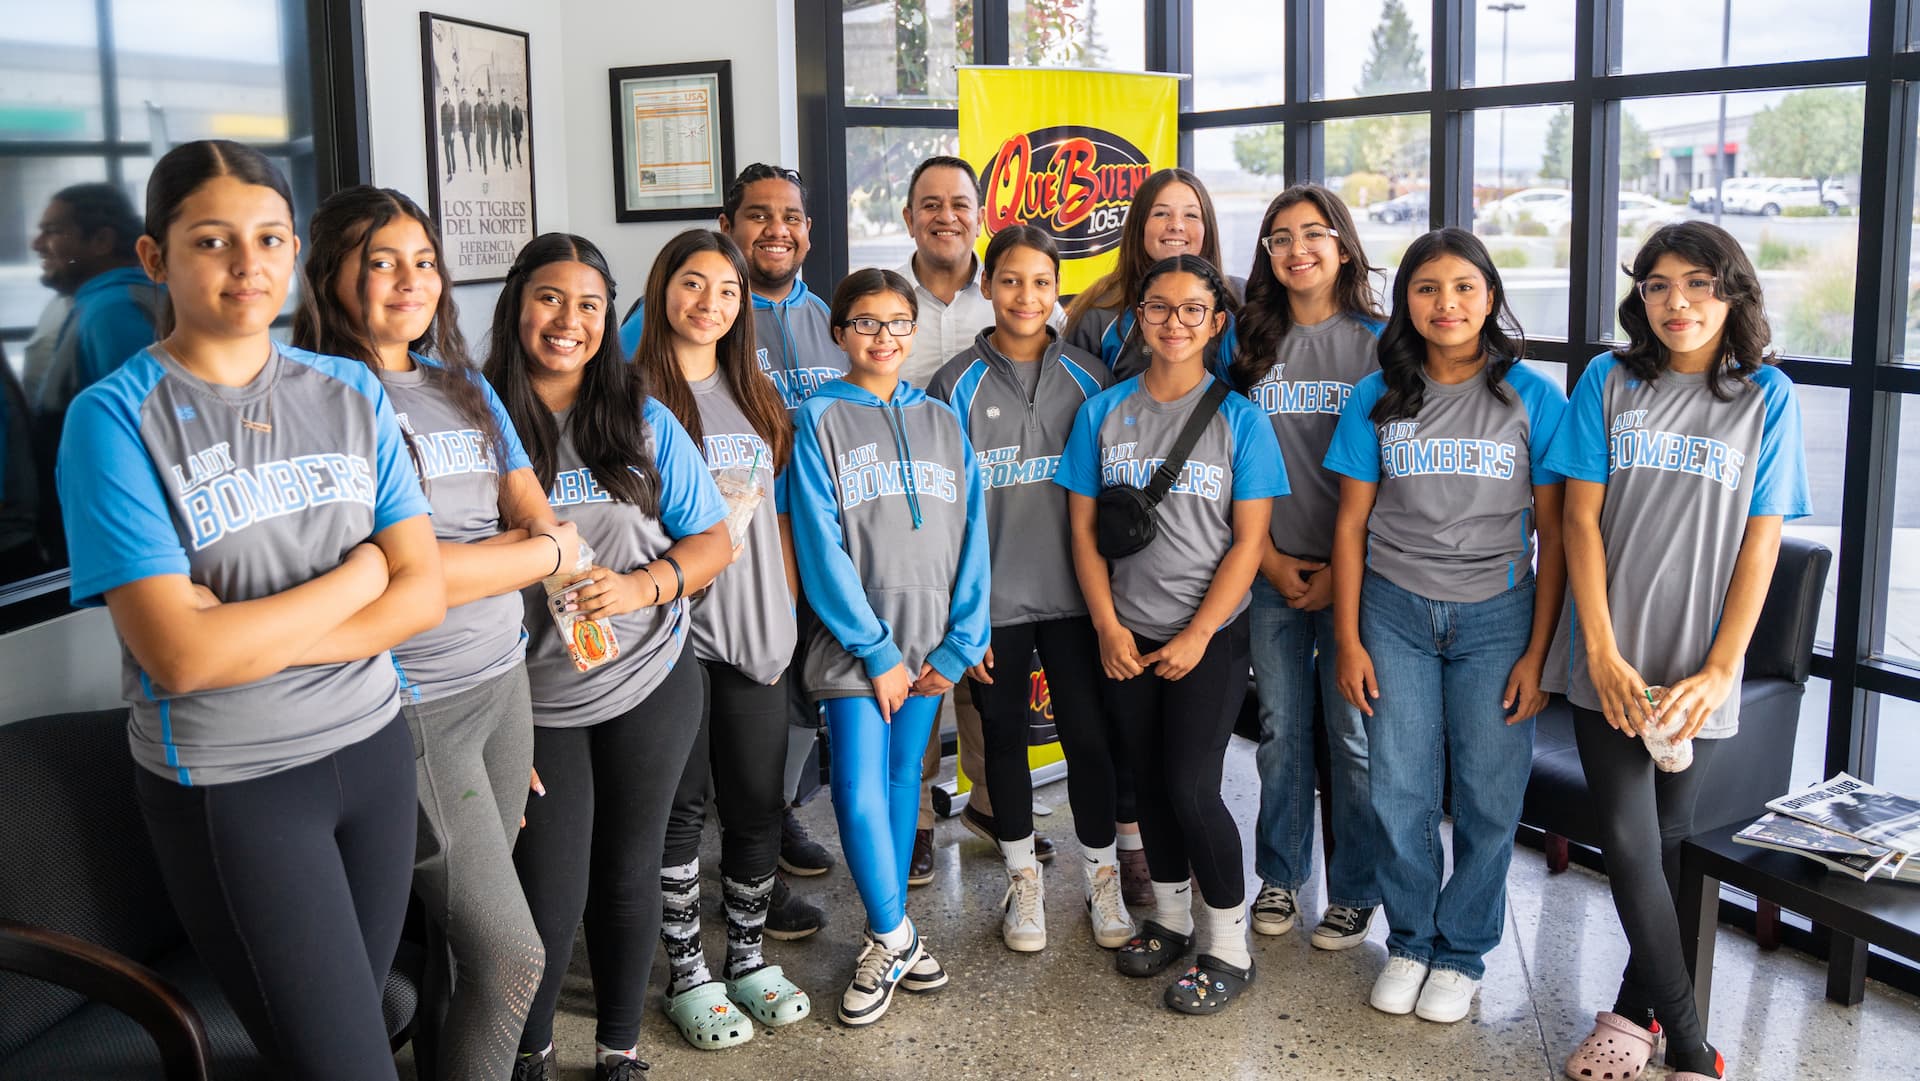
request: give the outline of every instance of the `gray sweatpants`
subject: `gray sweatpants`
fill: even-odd
[[[525,665],[518,665],[483,685],[438,700],[402,705],[413,738],[420,811],[414,889],[446,940],[452,966],[452,985],[437,1042],[440,1078],[504,1078],[510,1073],[529,1005],[543,974],[544,953],[511,858],[527,798],[534,739]],[[423,1002],[422,1015],[431,1019],[438,1005]]]

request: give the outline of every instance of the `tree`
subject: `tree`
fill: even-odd
[[[1620,159],[1620,175],[1623,186],[1644,179],[1653,173],[1657,166],[1650,138],[1632,114],[1623,110],[1621,114]],[[1544,180],[1572,181],[1572,110],[1571,106],[1562,106],[1550,120],[1539,177]]]
[[[1356,92],[1362,96],[1427,90],[1430,86],[1423,47],[1407,15],[1403,0],[1384,0],[1379,25],[1372,31],[1368,58],[1364,64]]]
[[[1258,175],[1284,175],[1284,134],[1281,125],[1245,129],[1234,136],[1233,149],[1236,162],[1243,170]]]
[[[1759,171],[1772,176],[1814,178],[1823,185],[1830,179],[1859,172],[1861,165],[1860,133],[1864,122],[1864,89],[1856,87],[1807,89],[1786,94],[1778,105],[1762,110],[1752,121],[1748,135],[1749,150]]]
[[[1093,0],[1027,0],[1022,9],[1011,14],[1010,37],[1012,47],[1023,54],[1027,65],[1098,67],[1106,58],[1106,49],[1098,39]]]

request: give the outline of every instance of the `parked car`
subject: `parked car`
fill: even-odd
[[[1395,224],[1412,219],[1426,219],[1429,214],[1428,191],[1416,190],[1373,205],[1367,209],[1367,215],[1371,220],[1388,224]]]
[[[1688,204],[1690,208],[1705,213],[1712,213],[1721,192],[1712,185],[1692,190],[1689,194]],[[1771,178],[1736,177],[1724,179],[1723,186],[1730,203],[1736,192],[1771,183]]]
[[[1541,223],[1551,228],[1558,224],[1563,224],[1571,217],[1571,191],[1559,188],[1528,188],[1493,201],[1480,208],[1475,215],[1476,225],[1510,231],[1524,222]]]
[[[1851,206],[1850,200],[1837,182],[1829,182],[1823,190],[1819,182],[1812,179],[1786,179],[1744,188],[1737,192],[1727,192],[1726,209],[1730,212],[1776,216],[1789,207],[1822,208],[1829,214],[1837,214],[1842,208]]]
[[[1645,194],[1634,192],[1621,192],[1618,196],[1618,225],[1640,231],[1649,231],[1660,226],[1683,220],[1685,216],[1682,208]]]

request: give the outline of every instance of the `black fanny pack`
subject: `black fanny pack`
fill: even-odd
[[[1117,485],[1104,488],[1096,498],[1095,532],[1097,549],[1102,556],[1111,560],[1131,555],[1149,546],[1158,537],[1156,507],[1179,477],[1199,436],[1217,412],[1228,392],[1225,382],[1216,378],[1194,407],[1170,452],[1144,489],[1129,485]]]

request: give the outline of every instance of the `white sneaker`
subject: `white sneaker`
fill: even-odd
[[[1481,981],[1456,970],[1442,969],[1431,972],[1419,994],[1415,1012],[1421,1019],[1441,1023],[1458,1022],[1467,1016]]]
[[[855,973],[842,997],[838,1013],[840,1021],[849,1026],[861,1026],[875,1022],[886,1012],[894,991],[909,968],[920,960],[922,949],[917,932],[905,948],[891,951],[874,938],[870,931],[865,937],[862,951],[856,963]]]
[[[1009,886],[1003,900],[1005,911],[1002,929],[1004,941],[1008,948],[1017,952],[1033,952],[1045,949],[1046,934],[1042,884],[1039,868],[1008,869]]]
[[[924,937],[919,960],[909,967],[899,984],[900,989],[913,994],[923,994],[940,990],[949,984],[949,975],[937,959],[927,949]]]
[[[1429,965],[1410,958],[1395,955],[1389,958],[1387,965],[1375,982],[1368,1002],[1373,1008],[1389,1014],[1402,1015],[1412,1012],[1421,996],[1421,987],[1428,977]]]
[[[1297,922],[1296,893],[1292,890],[1270,885],[1263,885],[1252,906],[1251,921],[1254,932],[1271,936],[1285,935],[1293,930]]]
[[[1087,905],[1095,944],[1103,948],[1116,949],[1125,945],[1136,933],[1135,925],[1125,905],[1119,873],[1117,867],[1100,867],[1088,883]]]

